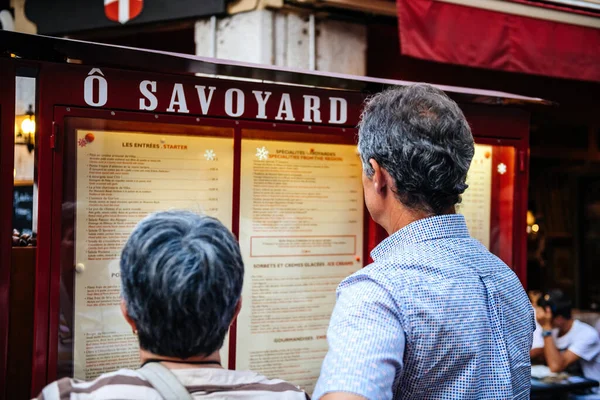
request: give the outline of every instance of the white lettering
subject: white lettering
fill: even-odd
[[[91,106],[98,107],[104,106],[107,102],[107,83],[106,79],[102,76],[94,75],[90,75],[85,79],[84,84],[84,99],[87,104]],[[89,73],[95,73],[96,71],[102,74],[102,72],[98,69],[94,69]],[[94,82],[97,82],[97,94],[95,91]],[[95,95],[97,95],[97,100],[94,100]]]
[[[156,109],[158,104],[157,98],[154,94],[157,89],[157,85],[156,81],[145,80],[140,83],[139,87],[141,94],[145,97],[139,99],[139,110],[149,110],[151,111]]]
[[[209,92],[207,97],[206,91],[206,87],[202,85],[196,85],[195,87],[197,90],[198,95],[202,113],[205,115],[208,114],[212,99],[214,91],[216,90],[216,87],[212,86],[209,87]]]
[[[243,115],[245,106],[244,102],[245,98],[244,93],[239,89],[234,88],[226,90],[225,101],[225,110],[227,114],[232,117],[239,117]],[[237,94],[237,104],[235,113],[233,110],[233,93]]]
[[[313,122],[320,123],[322,122],[321,118],[320,107],[320,98],[317,96],[308,95],[304,95],[304,115],[303,122]]]
[[[88,72],[88,76],[90,75],[99,74],[103,76],[104,76],[103,72],[98,68],[93,68]]]
[[[173,88],[172,96],[171,99],[170,104],[166,111],[169,112],[175,112],[175,106],[177,106],[177,113],[189,113],[186,100],[184,89],[182,83],[176,83]]]
[[[254,90],[252,93],[254,94],[258,105],[258,114],[257,112],[256,118],[261,119],[265,119],[267,118],[266,113],[266,104],[272,93],[270,92],[266,92]],[[263,96],[263,92],[265,96],[264,98]]]
[[[330,118],[329,123],[336,124],[343,124],[347,122],[347,103],[346,99],[342,98],[334,97],[330,97]],[[338,103],[339,105],[339,117],[338,114]]]
[[[286,93],[282,94],[282,95],[277,116],[274,118],[277,120],[283,120],[283,114],[285,114],[285,121],[295,121],[293,113],[292,105],[290,95]]]

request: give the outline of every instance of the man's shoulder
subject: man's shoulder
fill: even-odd
[[[578,338],[586,338],[592,341],[598,341],[600,344],[600,336],[598,332],[595,328],[588,324],[579,320],[574,320],[573,328],[574,332],[574,336]]]
[[[344,279],[338,287],[338,293],[352,287],[355,292],[359,286],[363,292],[369,292],[376,286],[395,297],[409,294],[414,286],[428,286],[432,283],[439,283],[443,281],[442,276],[452,268],[448,264],[449,258],[444,259],[442,254],[431,254],[424,250],[421,243],[407,245],[392,254],[387,254],[387,256],[373,261]]]
[[[587,324],[575,319],[573,325],[567,334],[563,337],[562,344],[568,346],[569,350],[577,355],[585,361],[590,361],[594,359],[597,359],[600,353],[600,337],[598,333],[594,328]]]
[[[386,271],[386,264],[381,262],[373,262],[360,269],[349,276],[342,280],[337,289],[338,295],[343,291],[370,291],[370,288],[375,286],[380,287],[387,291],[396,290],[401,288],[397,285],[392,285],[390,281],[390,271]]]
[[[127,369],[122,369],[117,371],[104,374],[91,381],[87,381],[71,378],[63,378],[46,386],[38,398],[39,399],[50,400],[68,398],[72,399],[87,398],[92,398],[100,400],[123,399],[124,391],[128,394],[127,399],[135,400],[140,399],[160,399],[160,396],[148,381],[141,377],[136,371]]]

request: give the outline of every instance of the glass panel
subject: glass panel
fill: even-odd
[[[138,342],[120,312],[120,292],[119,257],[121,249],[133,228],[145,216],[155,211],[171,209],[186,209],[215,216],[231,229],[232,223],[233,129],[221,128],[143,123],[76,118],[66,118],[66,127],[63,206],[63,240],[61,250],[61,320],[59,336],[58,377],[73,376],[87,380],[92,379],[103,373],[121,368],[139,368]]]
[[[493,146],[492,169],[492,213],[490,233],[491,237],[490,251],[495,254],[507,264],[512,267],[514,262],[513,256],[514,244],[514,213],[515,195],[516,155],[515,147],[505,146]]]
[[[35,134],[36,130],[35,119],[35,108],[36,101],[35,97],[36,79],[18,76],[16,80],[16,100],[14,166],[13,220],[13,246],[18,247],[36,246],[37,210],[37,189],[34,184],[35,158]]]
[[[246,267],[243,293],[244,305],[237,320],[236,369],[254,370],[267,376],[275,376],[289,381],[312,393],[327,349],[326,333],[335,301],[335,291],[341,280],[363,267],[364,204],[361,177],[361,163],[354,144],[346,138],[311,134],[305,135],[283,132],[243,131],[241,156],[240,221],[240,246]]]
[[[475,154],[466,180],[469,187],[462,196],[462,201],[457,208],[457,212],[464,214],[470,231],[471,235],[483,243],[489,250],[500,258],[509,266],[513,267],[513,233],[515,182],[515,147],[504,146],[476,144]]]

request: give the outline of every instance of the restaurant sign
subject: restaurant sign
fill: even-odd
[[[185,114],[224,116],[235,118],[341,125],[348,124],[348,100],[339,96],[323,96],[322,94],[293,91],[278,91],[258,86],[249,87],[242,84],[223,87],[214,83],[185,82],[166,82],[155,79],[140,79],[134,92],[123,90],[123,86],[115,82],[115,90],[111,90],[111,83],[100,68],[91,68],[83,82],[83,95],[86,105],[94,107],[110,107],[111,92],[122,101],[124,96],[128,96],[130,104],[134,102],[136,110]]]

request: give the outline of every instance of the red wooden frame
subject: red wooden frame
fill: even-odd
[[[36,395],[48,381],[47,373],[48,369],[47,361],[49,349],[49,318],[51,314],[49,296],[50,283],[57,277],[51,273],[50,264],[52,252],[53,217],[61,212],[53,212],[52,194],[54,179],[52,168],[53,152],[51,141],[53,137],[53,106],[52,91],[57,82],[51,82],[40,74],[38,84],[38,97],[37,146],[39,150],[38,159],[38,243],[37,249],[34,310],[34,320],[32,370],[32,395]]]
[[[240,164],[242,129],[254,129],[264,131],[312,134],[316,142],[330,136],[355,138],[355,124],[358,119],[364,95],[356,92],[347,92],[269,84],[242,82],[195,77],[109,69],[102,70],[110,78],[111,98],[103,108],[93,108],[84,103],[83,82],[91,70],[90,66],[39,63],[39,111],[37,116],[39,157],[38,170],[38,243],[35,308],[34,349],[32,379],[32,395],[36,395],[44,385],[56,377],[59,312],[61,215],[63,175],[63,153],[64,127],[60,125],[66,116],[140,122],[162,122],[170,124],[203,125],[234,128],[233,233],[239,235]],[[138,111],[139,94],[137,90],[140,80],[156,79],[159,87],[171,87],[175,82],[190,86],[199,85],[212,85],[220,88],[237,87],[249,93],[253,90],[266,90],[276,93],[291,93],[301,100],[304,93],[324,98],[328,95],[347,98],[349,119],[346,124],[335,126],[323,124],[306,125],[299,117],[295,123],[282,123],[278,121],[224,118],[222,111],[209,115]],[[462,106],[478,143],[511,146],[515,147],[516,166],[513,216],[513,266],[522,283],[526,284],[526,249],[525,222],[527,203],[527,184],[529,113],[518,109],[469,104]],[[365,209],[364,262],[369,262],[369,251],[386,235],[369,217]],[[171,90],[156,93],[160,104],[168,104]],[[2,187],[12,187],[12,178],[3,168]],[[232,350],[236,341],[235,323],[230,334]],[[275,115],[277,103],[267,107],[267,115]],[[4,204],[1,212],[12,212],[12,202]],[[235,367],[235,351],[230,351],[230,366]],[[117,95],[128,90],[136,92],[130,97]],[[3,131],[8,127],[2,114]],[[21,61],[14,60],[8,63],[14,65]]]
[[[0,188],[0,220],[4,221],[0,231],[0,368],[0,400],[5,398],[8,349],[8,340],[10,300],[10,278],[12,242],[11,238],[12,232],[12,227],[14,168],[15,85],[16,83],[15,64],[0,60],[0,112]]]

